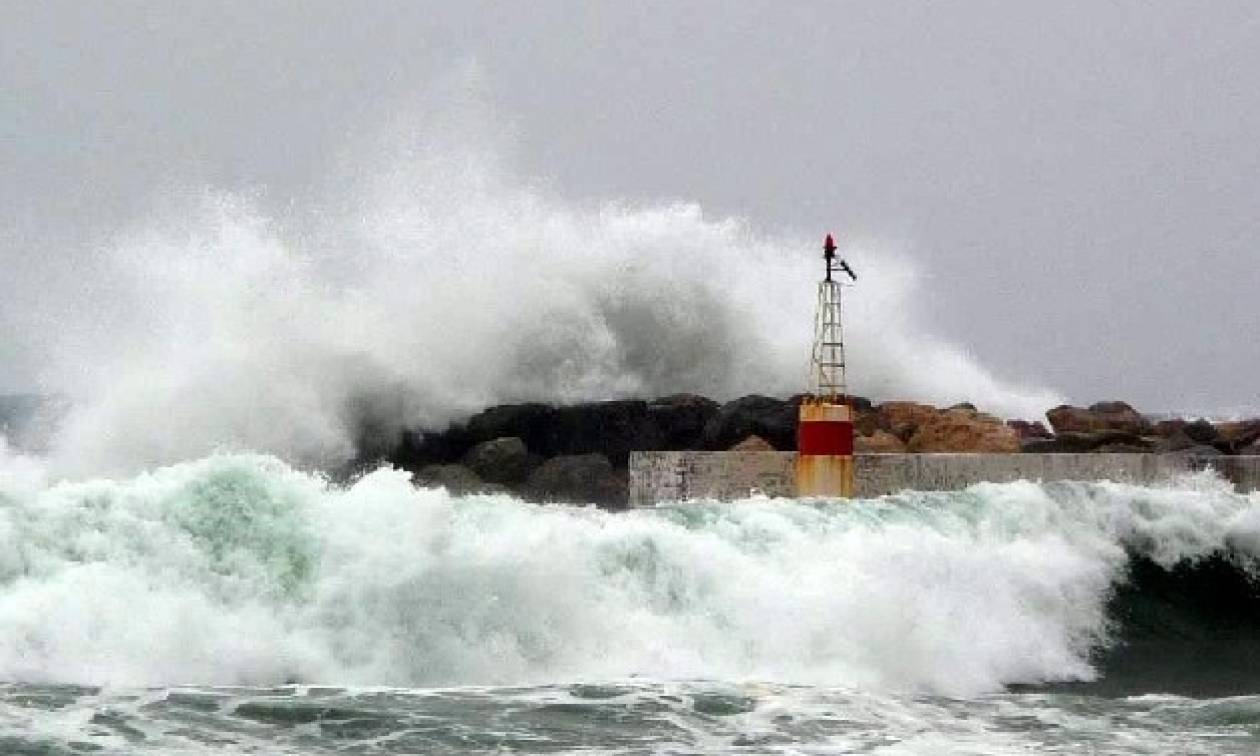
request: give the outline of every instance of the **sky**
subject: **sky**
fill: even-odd
[[[149,212],[155,196],[190,183],[243,192],[280,210],[323,190],[350,146],[392,119],[432,107],[452,77],[476,80],[482,115],[516,171],[574,203],[698,202],[708,217],[736,217],[763,234],[820,239],[829,230],[845,241],[895,249],[914,261],[922,279],[915,304],[935,331],[1002,377],[1049,387],[1076,403],[1123,397],[1146,410],[1239,411],[1260,406],[1260,6],[1252,2],[1013,2],[257,3],[0,3],[0,263],[0,390],[23,390],[39,372],[42,336],[13,314],[51,297],[75,298],[75,282],[92,278],[91,241]]]

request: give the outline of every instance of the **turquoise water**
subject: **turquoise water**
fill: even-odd
[[[0,753],[311,753],[560,752],[679,753],[1260,753],[1260,702],[1236,668],[1230,698],[1210,691],[1215,671],[1204,667],[1198,699],[1176,695],[1159,678],[1107,679],[1111,656],[1136,643],[1116,616],[1117,596],[1142,599],[1145,584],[1130,584],[1134,558],[1169,573],[1214,558],[1246,582],[1260,548],[1260,497],[1237,494],[1210,475],[1158,489],[1110,483],[981,485],[963,492],[906,495],[853,503],[755,499],[731,504],[696,503],[616,515],[585,507],[531,505],[505,496],[454,497],[441,490],[414,489],[403,472],[382,469],[342,486],[260,455],[218,455],[120,480],[50,481],[36,465],[9,466],[0,480]],[[1207,642],[1230,628],[1203,619]],[[1126,688],[1123,695],[1101,696],[1104,683]],[[1175,657],[1181,638],[1159,638]]]

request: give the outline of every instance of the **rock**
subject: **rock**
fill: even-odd
[[[879,427],[895,435],[903,441],[908,441],[924,423],[935,417],[938,413],[935,407],[914,402],[900,401],[883,402],[878,408]]]
[[[657,399],[647,404],[647,413],[659,431],[663,450],[694,450],[703,448],[704,431],[708,422],[718,413],[719,405],[706,397],[689,394],[678,394]]]
[[[1164,428],[1164,432],[1169,434],[1165,436],[1155,436],[1150,443],[1151,450],[1160,454],[1169,454],[1173,452],[1185,450],[1197,445],[1192,438],[1186,435],[1186,423],[1182,423],[1176,430],[1168,433],[1168,428]]]
[[[601,454],[561,455],[548,460],[531,473],[522,491],[528,498],[539,501],[587,504],[591,503],[610,508],[625,508],[628,496],[626,479],[616,474],[609,460]]]
[[[692,416],[705,413],[704,398],[695,397],[688,400],[657,406],[657,412],[651,412],[647,403],[641,400],[623,400],[588,403],[557,407],[534,403],[496,406],[470,418],[467,425],[470,436],[478,443],[501,437],[519,437],[529,450],[545,457],[594,453],[605,454],[616,466],[624,466],[631,451],[665,449],[665,439],[660,426],[661,419],[678,421],[684,428],[673,428],[678,435],[686,435],[686,421],[696,422]]]
[[[556,408],[549,405],[536,403],[497,405],[470,417],[465,427],[473,444],[504,437],[517,437],[533,452],[546,456],[555,455]]]
[[[873,436],[877,431],[882,430],[880,426],[880,417],[878,411],[871,409],[865,410],[855,410],[854,417],[854,426],[856,435]]]
[[[1150,446],[1141,436],[1117,431],[1103,431],[1101,432],[1063,432],[1050,439],[1030,439],[1021,443],[1021,451],[1027,453],[1085,453],[1092,452],[1104,446],[1126,445],[1145,448]]]
[[[1052,435],[1042,422],[1015,419],[1008,420],[1006,424],[1014,430],[1021,441],[1032,439],[1042,439],[1051,438]]]
[[[524,442],[518,436],[497,438],[479,443],[470,450],[463,459],[463,465],[483,480],[492,483],[514,485],[523,482],[531,471],[541,463],[541,459],[530,454]]]
[[[1183,431],[1188,423],[1185,419],[1173,418],[1155,423],[1152,429],[1153,434],[1162,437],[1171,437],[1176,434]]]
[[[405,431],[402,435],[399,444],[389,452],[386,458],[391,464],[415,472],[428,465],[453,463],[461,459],[473,445],[472,439],[463,425],[453,424],[444,431]]]
[[[1235,454],[1243,453],[1241,450],[1250,446],[1260,439],[1260,419],[1251,419],[1248,420],[1225,422],[1215,425],[1218,435],[1216,442],[1217,447],[1226,453]]]
[[[855,414],[860,413],[869,412],[873,410],[872,402],[866,397],[854,395],[849,395],[847,399]]]
[[[1066,453],[1062,443],[1058,438],[1031,438],[1029,439],[1024,439],[1020,441],[1020,449],[1021,453],[1045,454],[1046,453]]]
[[[413,475],[413,484],[423,487],[441,487],[456,495],[464,495],[474,493],[501,493],[507,490],[501,486],[487,483],[465,466],[457,464],[428,465]]]
[[[1068,433],[1086,433],[1103,429],[1100,421],[1096,418],[1086,409],[1069,405],[1060,405],[1046,412],[1047,419],[1056,436]]]
[[[795,450],[798,407],[796,403],[758,395],[749,395],[722,405],[717,414],[707,423],[704,433],[704,445],[706,449],[717,450],[726,449],[750,435],[759,435],[779,451]]]
[[[1046,414],[1051,426],[1056,434],[1068,432],[1085,432],[1118,431],[1138,435],[1142,435],[1151,431],[1150,423],[1128,404],[1123,402],[1114,401],[1096,403],[1087,409],[1068,405],[1063,405],[1049,410]]]
[[[560,407],[555,410],[552,447],[542,453],[548,456],[559,455],[602,454],[616,467],[625,467],[630,451],[664,449],[664,437],[645,400],[622,400],[582,404]]]
[[[1218,436],[1218,432],[1215,426],[1205,419],[1199,419],[1187,424],[1184,428],[1184,434],[1197,443],[1203,445],[1209,445],[1215,442]]]
[[[1206,456],[1224,453],[1234,453],[1235,450],[1231,444],[1223,440],[1222,433],[1218,427],[1203,419],[1192,421],[1176,418],[1157,422],[1153,428],[1154,437],[1150,439],[1152,448],[1155,453],[1191,453],[1186,450],[1196,447]],[[1206,452],[1207,447],[1212,449],[1211,453]]]
[[[1204,457],[1221,456],[1222,452],[1214,446],[1210,445],[1199,444],[1186,447],[1172,453],[1177,454]]]
[[[1116,449],[1123,447],[1138,450],[1145,453],[1152,451],[1152,444],[1146,437],[1125,431],[1114,430],[1093,434],[1084,434],[1094,436],[1095,444],[1091,451],[1098,451],[1103,447],[1109,447]]]
[[[954,452],[995,453],[1018,453],[1021,449],[1019,438],[1015,430],[988,415],[976,414],[966,410],[954,410],[938,414],[921,425],[907,444],[907,450],[913,453]]]
[[[738,452],[773,452],[776,450],[767,441],[756,435],[750,435],[741,442],[730,448],[729,451]]]
[[[880,429],[875,429],[873,433],[868,435],[858,435],[855,439],[855,452],[865,454],[896,453],[903,453],[907,450],[902,440],[890,432]]]
[[[1095,403],[1089,407],[1089,411],[1097,417],[1101,418],[1106,425],[1106,429],[1132,433],[1140,435],[1150,432],[1150,423],[1135,409],[1130,405],[1122,401],[1109,401]]]
[[[1108,443],[1097,447],[1091,451],[1095,453],[1112,453],[1135,454],[1141,454],[1150,453],[1151,449],[1149,446],[1129,443]]]

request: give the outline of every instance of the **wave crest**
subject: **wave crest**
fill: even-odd
[[[753,679],[959,694],[993,690],[1007,684],[1092,679],[1096,652],[1119,642],[1113,599],[1129,578],[1131,554],[1167,570],[1230,551],[1254,558],[1260,502],[1203,475],[1164,489],[1111,484],[986,484],[956,493],[923,493],[831,506],[765,499],[611,514],[588,508],[531,505],[503,496],[452,497],[442,490],[413,489],[404,473],[383,468],[343,488],[267,457],[219,455],[122,480],[5,487],[0,500],[0,664],[0,676],[28,682],[273,684],[290,680],[373,685],[507,684],[624,677]]]

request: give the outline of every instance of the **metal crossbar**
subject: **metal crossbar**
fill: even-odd
[[[819,282],[814,341],[811,359],[811,390],[815,396],[828,401],[838,401],[847,394],[845,351],[841,318],[841,285],[833,279]]]

